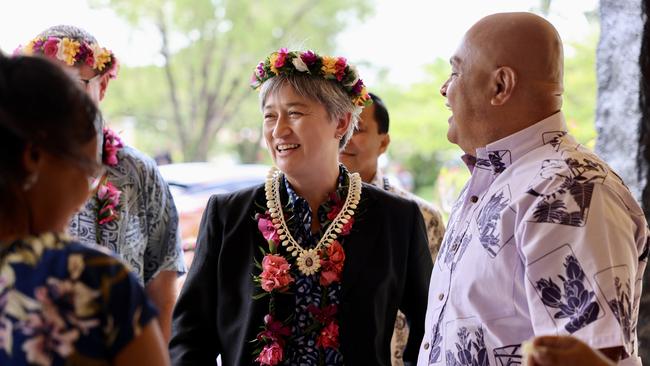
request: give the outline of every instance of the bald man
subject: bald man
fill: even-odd
[[[451,74],[440,90],[452,112],[449,122],[448,139],[466,152],[463,158],[472,174],[454,207],[432,275],[424,336],[419,352],[418,365],[494,365],[519,364],[522,360],[522,342],[539,335],[573,335],[622,365],[641,365],[636,338],[636,325],[642,276],[647,262],[647,226],[642,211],[622,181],[608,165],[569,136],[561,110],[563,86],[563,55],[561,39],[552,25],[542,18],[530,13],[503,13],[485,17],[469,29],[451,60]]]

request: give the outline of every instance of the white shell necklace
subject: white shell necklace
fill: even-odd
[[[320,259],[319,250],[322,248],[327,248],[338,236],[341,232],[344,225],[349,222],[350,218],[354,215],[360,200],[362,187],[362,180],[358,173],[348,173],[349,185],[347,196],[341,209],[335,218],[330,224],[325,232],[315,247],[308,249],[301,247],[292,236],[287,226],[282,210],[282,206],[280,196],[280,187],[283,173],[273,166],[267,176],[265,184],[265,195],[267,202],[267,207],[271,215],[272,222],[279,236],[281,243],[293,257],[297,257],[296,262],[300,271],[306,275],[311,275],[317,273],[320,268]]]

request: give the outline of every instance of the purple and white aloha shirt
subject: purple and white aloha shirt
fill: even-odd
[[[636,327],[643,272],[648,260],[647,225],[642,211],[619,176],[594,154],[567,135],[563,114],[559,112],[532,126],[477,150],[477,158],[469,164],[472,174],[452,211],[446,234],[432,273],[424,337],[420,348],[418,365],[511,365],[521,363],[521,343],[536,335],[574,335],[595,348],[624,347],[625,355],[621,365],[642,365],[638,353]]]

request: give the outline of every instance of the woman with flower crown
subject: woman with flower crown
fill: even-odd
[[[0,365],[165,365],[169,362],[154,308],[137,279],[121,261],[107,252],[86,246],[62,233],[72,215],[89,196],[104,171],[97,155],[99,148],[97,118],[98,112],[93,102],[60,67],[43,58],[27,57],[6,58],[0,53],[0,185]]]
[[[363,183],[358,174],[350,174],[338,160],[339,152],[350,138],[362,107],[370,100],[355,69],[342,57],[320,56],[311,51],[292,52],[283,49],[273,53],[256,67],[251,86],[260,89],[260,100],[263,117],[263,131],[269,152],[275,164],[264,185],[229,194],[212,196],[202,219],[194,262],[174,311],[173,333],[170,349],[173,365],[214,365],[220,354],[223,365],[390,365],[390,341],[397,310],[402,310],[410,321],[412,332],[404,357],[406,363],[415,362],[422,334],[429,278],[432,267],[424,226],[417,205]]]

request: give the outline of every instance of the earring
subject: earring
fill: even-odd
[[[336,133],[335,137],[337,140],[341,140],[343,137],[343,135],[337,134]]]
[[[23,191],[29,191],[38,180],[38,174],[39,173],[35,172],[27,176],[22,186]]]

